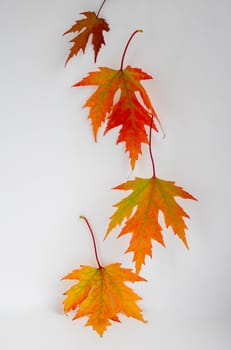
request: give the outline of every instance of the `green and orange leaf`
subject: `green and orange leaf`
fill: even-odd
[[[67,64],[70,59],[78,54],[81,49],[84,54],[89,39],[92,35],[92,41],[91,41],[94,51],[94,61],[96,62],[98,54],[101,48],[105,43],[104,39],[103,32],[104,31],[108,32],[110,29],[108,23],[103,18],[99,18],[95,12],[88,11],[80,13],[85,16],[85,18],[77,21],[71,28],[64,33],[64,35],[72,33],[78,33],[76,37],[69,41],[74,44],[73,45],[70,50],[70,52],[66,60],[65,64]]]
[[[141,80],[153,79],[151,76],[140,69],[127,66],[126,68],[117,70],[105,67],[100,67],[98,71],[91,72],[83,79],[74,85],[74,87],[85,86],[97,86],[96,90],[83,106],[90,108],[88,118],[90,119],[95,140],[96,140],[98,131],[102,124],[106,123],[104,134],[113,128],[120,127],[117,143],[124,142],[126,150],[129,154],[132,170],[138,158],[142,151],[141,149],[142,143],[148,144],[148,136],[145,127],[150,127],[152,115],[154,119],[152,126],[153,130],[158,131],[156,124],[159,120],[148,95],[141,83]]]
[[[125,224],[118,237],[130,233],[132,236],[129,247],[126,252],[133,252],[133,260],[135,263],[137,273],[145,262],[145,255],[152,256],[152,239],[165,246],[162,233],[162,228],[159,222],[159,213],[162,212],[165,220],[166,227],[171,227],[175,235],[179,237],[188,249],[185,231],[187,227],[183,218],[189,218],[189,216],[176,201],[174,197],[196,200],[193,196],[171,181],[163,180],[155,177],[149,178],[137,178],[134,180],[128,181],[114,188],[116,189],[128,191],[133,191],[125,198],[113,206],[117,208],[111,218],[105,237],[105,239],[116,226],[121,224],[125,219]]]
[[[75,280],[80,281],[65,292],[66,298],[63,302],[64,306],[64,310],[66,313],[72,310],[77,310],[74,319],[86,316],[89,317],[85,325],[90,326],[101,336],[102,336],[107,327],[111,325],[111,321],[115,321],[120,322],[118,314],[121,313],[129,317],[132,317],[145,323],[141,308],[137,305],[137,301],[141,299],[132,289],[125,284],[125,282],[145,281],[145,279],[132,272],[131,269],[123,268],[118,262],[107,266],[98,268],[90,266],[83,266],[64,277],[63,279]]]

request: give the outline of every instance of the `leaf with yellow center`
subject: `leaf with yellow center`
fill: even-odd
[[[102,336],[107,327],[111,325],[111,321],[115,321],[120,322],[118,315],[120,313],[144,322],[141,308],[137,305],[137,301],[141,299],[132,289],[125,284],[125,282],[145,281],[145,279],[132,272],[131,269],[121,267],[120,263],[114,263],[102,268],[98,268],[90,266],[83,266],[64,277],[63,279],[77,280],[80,281],[65,292],[66,298],[63,302],[64,306],[64,310],[66,313],[72,310],[78,310],[74,318],[75,319],[85,316],[89,317],[86,323],[86,326],[92,326],[95,331],[101,336]]]

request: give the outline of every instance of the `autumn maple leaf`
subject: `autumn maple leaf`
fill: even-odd
[[[77,21],[69,30],[64,33],[64,35],[71,33],[75,33],[78,32],[78,35],[69,41],[74,44],[73,45],[70,50],[70,52],[66,60],[65,64],[67,64],[70,59],[74,56],[78,54],[81,48],[84,54],[90,35],[92,35],[92,43],[94,51],[94,61],[96,62],[98,54],[102,45],[105,44],[103,33],[103,31],[109,32],[110,28],[104,18],[99,18],[99,10],[98,13],[88,11],[80,13],[85,16],[85,18]],[[100,10],[103,7],[101,6]]]
[[[176,201],[174,197],[196,200],[193,196],[171,181],[162,180],[154,176],[150,178],[136,178],[120,185],[114,188],[119,190],[132,191],[126,198],[114,205],[117,209],[111,217],[105,237],[105,239],[116,226],[121,224],[125,219],[125,224],[118,237],[127,234],[132,234],[130,244],[126,252],[134,252],[133,259],[136,266],[136,270],[138,273],[145,262],[146,255],[152,256],[152,240],[155,240],[164,246],[164,242],[162,232],[162,228],[159,222],[159,212],[162,212],[165,220],[166,227],[171,227],[174,233],[183,241],[184,245],[188,248],[188,244],[186,239],[185,230],[187,227],[183,218],[189,218],[189,216]]]
[[[95,331],[101,336],[102,336],[107,327],[111,325],[110,320],[120,322],[117,314],[122,313],[127,316],[145,322],[142,315],[140,307],[136,303],[141,298],[129,287],[124,282],[128,282],[145,281],[140,277],[129,269],[120,267],[122,266],[118,263],[99,268],[89,266],[81,266],[81,269],[75,270],[63,278],[80,281],[66,292],[65,291],[66,298],[64,301],[64,311],[68,312],[72,309],[78,309],[74,319],[77,319],[84,316],[88,316],[88,320],[85,326],[92,326]]]
[[[62,279],[77,280],[78,282],[65,292],[66,297],[63,302],[64,306],[64,310],[66,313],[72,310],[77,310],[74,319],[86,316],[89,317],[85,325],[90,326],[101,336],[102,336],[107,327],[111,325],[111,321],[115,321],[120,322],[118,314],[121,313],[129,317],[132,317],[145,323],[141,309],[136,302],[142,298],[124,283],[128,282],[145,281],[145,279],[139,276],[130,269],[121,267],[121,263],[114,263],[103,267],[99,261],[96,248],[94,236],[90,226],[86,218],[82,217],[86,222],[90,230],[93,239],[98,267],[88,266],[81,265],[81,268],[73,271]]]
[[[121,62],[121,66],[119,70],[112,69],[107,67],[100,67],[98,71],[91,72],[83,79],[74,85],[74,87],[87,86],[98,86],[96,90],[93,94],[86,102],[83,107],[91,108],[88,117],[91,121],[94,137],[96,141],[98,131],[102,124],[106,122],[105,134],[113,128],[120,127],[119,135],[117,139],[117,143],[124,142],[126,150],[129,154],[131,166],[133,169],[137,160],[142,151],[141,149],[142,143],[148,144],[148,139],[145,127],[150,125],[153,116],[156,122],[160,122],[147,93],[141,83],[141,80],[153,79],[150,75],[146,73],[139,68],[135,68],[128,66],[123,70],[124,57],[129,43],[134,35],[142,30],[137,30],[131,36],[125,48]],[[153,121],[152,128],[157,132],[157,126]],[[114,97],[117,96],[117,101]],[[119,98],[117,94],[119,92]]]

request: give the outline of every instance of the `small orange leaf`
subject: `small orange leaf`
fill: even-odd
[[[63,302],[64,306],[64,310],[66,313],[72,310],[78,310],[74,318],[75,319],[85,316],[89,317],[85,325],[90,326],[101,336],[102,336],[107,327],[111,325],[111,321],[115,321],[119,322],[118,313],[122,313],[127,316],[144,322],[141,308],[137,305],[137,301],[141,299],[132,289],[125,284],[125,282],[145,281],[145,279],[132,272],[131,269],[121,267],[120,263],[115,263],[107,266],[98,268],[90,266],[83,266],[64,277],[63,279],[77,280],[80,281],[65,292],[66,298]]]
[[[155,120],[152,124],[153,130],[158,131],[155,122],[159,122],[158,117],[144,88],[140,82],[142,80],[153,79],[150,75],[144,72],[139,68],[134,68],[128,66],[124,69],[115,70],[105,67],[100,67],[99,71],[91,72],[79,82],[74,85],[74,87],[85,86],[98,86],[96,90],[93,94],[86,102],[84,107],[89,107],[90,111],[88,117],[91,121],[94,137],[96,141],[98,131],[101,125],[106,122],[105,134],[113,128],[120,127],[117,143],[125,142],[126,151],[129,153],[131,167],[134,168],[139,155],[142,153],[141,148],[142,143],[148,144],[148,136],[144,126],[150,127],[152,116]],[[115,96],[118,91],[119,95],[118,101],[115,101]]]
[[[193,196],[180,187],[176,186],[174,182],[159,179],[155,177],[149,178],[137,178],[134,180],[128,181],[114,188],[127,191],[131,189],[132,193],[115,205],[116,209],[115,213],[111,216],[109,225],[105,237],[105,239],[116,226],[121,224],[125,219],[125,224],[118,237],[129,233],[133,234],[127,252],[134,252],[133,260],[136,266],[136,270],[138,273],[145,262],[146,255],[152,256],[152,240],[155,240],[164,245],[162,230],[159,221],[159,212],[162,212],[164,216],[166,227],[171,227],[174,232],[183,242],[188,249],[188,245],[185,234],[186,225],[184,221],[184,217],[189,218],[188,215],[176,201],[174,197],[180,197],[186,199],[197,200]]]
[[[85,18],[81,20],[76,21],[76,23],[68,30],[63,34],[65,35],[70,33],[74,33],[78,32],[78,35],[69,41],[74,44],[73,45],[70,50],[69,56],[67,58],[65,64],[67,64],[70,59],[74,56],[78,54],[81,48],[84,54],[86,47],[89,40],[90,35],[92,35],[92,43],[95,55],[94,56],[94,61],[96,62],[98,54],[100,50],[102,45],[105,44],[103,33],[103,30],[107,32],[110,30],[109,26],[105,20],[105,19],[97,17],[99,16],[94,12],[87,11],[89,12],[82,12],[81,14],[85,16]]]

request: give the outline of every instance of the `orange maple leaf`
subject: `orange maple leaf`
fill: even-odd
[[[162,212],[165,220],[166,227],[171,227],[174,232],[183,242],[188,249],[188,245],[185,234],[186,225],[184,221],[184,217],[189,218],[189,216],[176,201],[174,197],[180,197],[186,199],[197,200],[193,196],[180,187],[176,186],[174,182],[160,179],[153,176],[152,178],[136,178],[120,185],[114,188],[119,190],[132,191],[132,193],[113,206],[117,208],[111,218],[105,237],[106,238],[112,230],[126,220],[125,224],[118,237],[129,233],[133,234],[127,252],[134,252],[133,260],[136,266],[136,270],[138,273],[145,262],[146,255],[152,256],[152,240],[155,240],[164,246],[164,242],[162,232],[162,228],[159,222],[159,212]]]
[[[93,94],[86,102],[83,107],[89,107],[90,111],[88,117],[91,121],[94,137],[96,141],[98,131],[102,124],[106,122],[105,134],[110,130],[116,127],[121,127],[119,133],[117,144],[124,141],[126,150],[129,154],[131,167],[134,168],[139,155],[142,153],[141,147],[142,143],[148,144],[148,138],[145,126],[150,126],[152,117],[156,120],[152,124],[153,130],[158,131],[155,122],[160,122],[157,115],[146,91],[140,82],[142,80],[152,79],[151,76],[140,69],[128,66],[123,70],[123,63],[125,52],[130,41],[134,34],[142,30],[138,30],[133,33],[129,40],[122,57],[121,66],[119,70],[112,69],[107,67],[100,67],[99,71],[91,72],[83,79],[74,85],[74,87],[85,86],[98,86],[96,90]],[[117,95],[117,102],[115,99],[116,94]],[[117,94],[119,92],[119,98]]]
[[[66,313],[72,310],[77,310],[74,320],[84,316],[88,316],[88,320],[85,325],[90,326],[102,337],[107,327],[111,325],[111,321],[115,321],[119,322],[118,313],[122,313],[128,317],[132,317],[143,322],[146,322],[143,317],[141,308],[137,305],[137,301],[142,298],[124,283],[126,282],[147,281],[139,276],[130,269],[121,267],[120,263],[111,264],[104,267],[101,264],[98,255],[94,233],[86,217],[80,216],[86,223],[93,241],[95,256],[98,267],[86,266],[81,265],[81,268],[73,271],[62,279],[78,280],[79,282],[65,292],[66,298],[63,302],[64,306],[64,310]]]
[[[140,308],[136,302],[142,298],[124,283],[127,282],[145,281],[145,279],[132,272],[131,269],[121,267],[120,263],[115,263],[107,266],[98,268],[90,266],[83,266],[64,277],[63,279],[77,280],[80,281],[65,292],[66,298],[63,302],[65,312],[77,309],[77,312],[73,319],[77,319],[84,316],[88,316],[88,320],[85,325],[90,326],[101,336],[102,336],[107,327],[111,325],[110,320],[120,322],[117,314],[122,313],[127,316],[145,322]]]
[[[84,54],[85,49],[89,39],[90,35],[92,35],[92,43],[95,55],[94,56],[94,61],[96,62],[98,54],[102,45],[105,44],[103,33],[103,30],[107,32],[110,30],[109,26],[105,20],[105,19],[98,17],[97,13],[88,11],[80,13],[86,17],[81,20],[76,21],[76,22],[69,30],[64,33],[64,35],[71,33],[75,33],[78,32],[79,34],[70,41],[73,45],[70,50],[69,56],[67,58],[65,64],[67,64],[70,59],[74,56],[78,54],[81,48]]]

